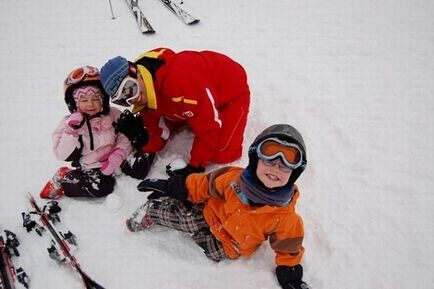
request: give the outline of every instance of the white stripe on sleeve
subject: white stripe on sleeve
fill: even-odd
[[[221,129],[222,123],[223,122],[219,119],[219,115],[217,110],[215,106],[215,102],[211,92],[208,88],[206,88],[206,92],[209,99],[212,105],[214,116],[214,121],[218,123],[218,124]]]

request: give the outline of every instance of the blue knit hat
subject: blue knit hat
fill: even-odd
[[[129,73],[129,64],[127,60],[120,56],[111,59],[101,68],[100,72],[101,82],[104,89],[107,94],[112,97],[118,89],[122,81]]]

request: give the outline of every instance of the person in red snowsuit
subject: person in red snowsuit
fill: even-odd
[[[188,125],[194,135],[194,140],[190,154],[190,159],[187,167],[176,170],[169,170],[168,174],[176,174],[187,175],[193,172],[201,172],[209,162],[221,164],[232,162],[240,158],[242,151],[243,138],[249,110],[250,96],[246,73],[242,66],[227,56],[213,51],[182,51],[177,53],[167,48],[158,48],[141,54],[133,63],[119,56],[108,61],[101,69],[101,81],[105,90],[111,97],[112,102],[125,106],[133,105],[132,113],[139,112],[141,119],[149,134],[149,142],[141,147],[141,152],[154,153],[163,149],[171,133],[184,125]]]

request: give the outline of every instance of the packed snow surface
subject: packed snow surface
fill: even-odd
[[[304,264],[306,281],[315,289],[434,288],[434,56],[434,0],[345,1],[341,0],[273,1],[185,0],[181,6],[202,20],[195,26],[186,26],[157,0],[140,0],[140,6],[157,32],[153,35],[141,35],[124,0],[111,0],[116,19],[112,20],[109,1],[32,1],[0,1],[0,88],[1,92],[0,121],[0,197],[0,228],[14,231],[21,242],[21,256],[13,260],[26,270],[34,289],[80,289],[80,280],[72,270],[49,259],[46,253],[47,240],[25,232],[21,224],[21,212],[29,209],[25,196],[28,191],[37,195],[45,183],[63,163],[55,159],[51,149],[51,132],[67,111],[63,98],[63,81],[69,71],[78,66],[89,64],[100,67],[110,58],[119,55],[132,59],[144,51],[158,47],[168,47],[174,50],[215,50],[229,55],[244,66],[248,74],[251,91],[251,106],[244,144],[244,157],[232,165],[247,165],[246,149],[261,130],[274,123],[288,123],[299,129],[305,138],[308,151],[308,167],[298,182],[302,194],[297,209],[304,219],[306,232]],[[62,228],[67,228],[77,235],[79,246],[76,256],[85,271],[107,289],[149,288],[214,289],[279,289],[274,273],[274,253],[265,242],[251,258],[215,263],[208,260],[188,235],[158,227],[146,232],[132,233],[125,228],[125,220],[145,199],[147,194],[136,190],[139,181],[120,175],[113,195],[99,200],[60,199]],[[190,131],[184,130],[173,137],[169,145],[158,155],[149,177],[166,178],[165,165],[178,158],[188,160],[192,136]]]

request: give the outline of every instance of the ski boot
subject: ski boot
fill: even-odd
[[[136,209],[129,219],[126,220],[126,225],[129,231],[134,232],[145,230],[150,227],[153,223],[153,222],[148,214],[147,216],[146,210],[149,202],[147,202]]]
[[[59,262],[60,263],[67,261],[66,257],[63,254],[59,253],[63,251],[62,250],[58,244],[53,240],[51,240],[51,246],[48,248],[47,249],[50,259],[51,258]]]
[[[52,179],[48,181],[40,193],[40,197],[44,199],[57,199],[63,196],[64,194],[63,188],[61,186],[61,182],[63,178],[70,170],[69,168],[65,167],[61,167],[55,174],[52,178]]]
[[[28,276],[24,270],[20,267],[17,269],[16,270],[16,275],[19,283],[21,283],[25,288],[29,288],[30,281]]]

